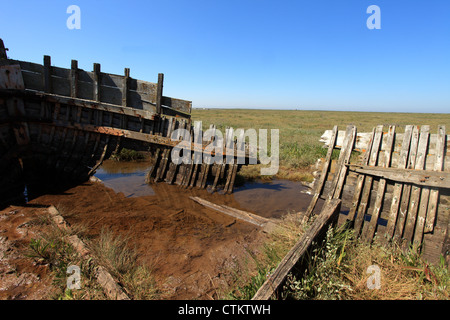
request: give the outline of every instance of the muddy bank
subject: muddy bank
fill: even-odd
[[[190,196],[197,196],[217,204],[223,204],[267,217],[278,218],[290,210],[297,211],[304,210],[309,203],[311,196],[305,193],[306,189],[297,183],[285,180],[275,180],[269,183],[257,182],[249,182],[238,188],[230,195],[224,195],[194,188],[187,190],[175,185],[169,185],[164,182],[150,185],[144,184],[145,174],[148,164],[144,163],[116,163],[107,161],[95,175],[104,182],[89,182],[73,187],[45,194],[30,200],[26,206],[19,207],[22,214],[33,215],[34,210],[42,210],[50,205],[55,205],[70,224],[86,226],[81,237],[89,241],[97,241],[103,228],[113,231],[117,235],[130,237],[130,246],[135,247],[139,254],[139,261],[152,269],[158,286],[161,290],[161,299],[215,299],[224,298],[227,291],[234,282],[236,273],[251,260],[249,252],[257,252],[267,237],[258,227],[206,208],[189,199]],[[29,292],[21,296],[10,294],[0,298],[29,297],[46,298],[39,290],[35,293]],[[0,230],[10,229],[4,221],[0,220]],[[24,248],[29,244],[29,237],[22,240]]]
[[[189,201],[174,201],[153,196],[139,197],[126,197],[99,183],[87,183],[71,189],[60,195],[46,195],[32,201],[35,204],[43,205],[56,204],[69,223],[89,226],[82,237],[93,240],[98,239],[102,228],[107,228],[116,234],[129,236],[131,246],[135,246],[139,254],[140,261],[152,268],[158,284],[163,293],[162,299],[218,299],[231,280],[230,276],[238,261],[249,259],[247,250],[256,250],[263,240],[265,236],[257,227],[236,221],[230,217],[209,210]]]
[[[40,234],[44,231],[41,225],[36,223],[37,219],[46,213],[47,208],[43,207],[28,205],[30,206],[11,206],[0,211],[0,300],[29,300],[50,299],[56,292],[52,284],[53,278],[49,266],[38,263],[28,256],[30,254],[29,245],[32,238],[38,238]]]

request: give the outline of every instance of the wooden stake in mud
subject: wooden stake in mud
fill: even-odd
[[[100,101],[100,96],[101,78],[100,80],[101,74],[101,65],[98,63],[94,63],[93,66],[93,79],[94,83],[93,88],[93,96],[95,101]]]
[[[159,73],[158,76],[157,88],[156,97],[156,110],[157,114],[161,114],[162,102],[163,89],[164,75],[163,73]]]
[[[72,60],[71,63],[70,77],[71,79],[71,97],[76,98],[78,95],[78,77],[79,79],[78,70],[78,61],[76,60]]]
[[[201,176],[200,187],[200,188],[204,189],[206,186],[206,184],[207,180],[211,165],[210,161],[212,159],[203,157],[204,166],[204,170]],[[213,143],[212,139],[213,140],[215,136],[216,129],[215,125],[211,124],[210,126],[210,130],[213,130],[212,136],[210,142]]]
[[[157,148],[154,154],[152,162],[152,165],[146,176],[146,182],[147,184],[151,182],[154,175],[156,171],[159,164],[159,158],[161,150],[160,148]]]
[[[351,125],[347,126],[345,138],[343,144],[340,155],[338,161],[338,171],[333,181],[333,186],[330,193],[328,197],[336,199],[340,198],[342,191],[345,179],[347,172],[347,165],[350,159],[354,144],[356,135],[356,127]]]
[[[403,188],[401,199],[400,208],[398,218],[394,235],[394,240],[399,241],[403,234],[407,215],[410,197],[411,191],[411,184],[405,184]],[[416,125],[413,129],[410,147],[410,150],[408,158],[408,162],[407,169],[414,169],[416,161],[417,150],[418,146],[419,138],[419,129]]]
[[[217,186],[220,175],[222,168],[222,164],[216,164],[215,167],[215,176],[214,181],[212,186],[211,191],[214,192],[217,190]]]

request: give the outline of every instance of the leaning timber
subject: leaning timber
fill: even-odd
[[[174,164],[171,158],[171,151],[184,137],[171,137],[176,129],[185,129],[194,137],[194,129],[201,132],[202,128],[194,128],[191,122],[192,101],[163,96],[164,75],[160,72],[156,83],[131,78],[129,69],[125,67],[123,76],[101,72],[101,64],[94,63],[92,72],[79,69],[77,60],[72,60],[70,68],[52,66],[50,56],[44,56],[43,65],[8,58],[4,44],[0,38],[0,200],[5,203],[23,194],[25,186],[32,187],[50,179],[61,182],[85,182],[105,160],[124,147],[140,151],[150,151],[153,155],[153,166],[149,169],[147,182],[162,181],[190,187],[206,188],[208,180],[214,181],[215,190],[217,176],[212,176],[211,164]],[[227,186],[226,192],[232,192],[237,165],[224,163],[223,170],[231,173],[220,183]],[[192,160],[198,159],[212,141],[196,143],[192,138],[188,144],[193,152]],[[228,154],[236,155],[236,146],[222,149],[217,155],[225,158]],[[246,160],[251,156],[246,145]]]

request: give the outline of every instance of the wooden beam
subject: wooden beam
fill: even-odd
[[[98,63],[94,63],[93,66],[93,99],[98,102],[101,100],[101,94],[100,90],[101,84],[101,78],[100,80],[101,74],[101,65]]]
[[[305,213],[304,217],[309,218],[313,211],[317,203],[319,197],[323,190],[324,185],[327,177],[329,168],[331,161],[332,152],[333,152],[336,140],[338,130],[338,126],[334,126],[333,129],[332,134],[330,138],[330,142],[328,144],[328,149],[324,164],[323,165],[320,177],[313,198],[308,207]]]
[[[71,63],[70,77],[71,79],[71,96],[72,98],[76,98],[78,95],[78,61],[76,60],[72,60]]]
[[[246,211],[240,210],[223,205],[218,205],[198,197],[191,196],[190,199],[196,202],[201,205],[219,212],[226,214],[235,218],[255,225],[259,227],[263,227],[270,222],[274,223],[269,219],[265,218]]]
[[[390,212],[386,229],[385,234],[382,241],[386,244],[390,240],[391,240],[394,234],[400,203],[400,199],[403,187],[403,183],[395,182],[394,188],[390,211]],[[406,168],[411,140],[413,127],[409,124],[405,129],[405,133],[403,137],[402,145],[400,153],[398,162],[397,169],[406,169]]]
[[[450,172],[443,172],[424,170],[389,168],[385,168],[356,165],[349,165],[349,170],[361,174],[373,176],[397,182],[413,184],[421,186],[450,189]]]
[[[268,300],[280,286],[284,281],[287,276],[292,269],[306,253],[318,236],[323,233],[330,222],[336,218],[340,211],[341,201],[340,199],[331,199],[326,201],[320,214],[315,219],[310,228],[306,231],[292,248],[286,255],[275,270],[259,289],[252,299],[253,300]]]
[[[363,230],[362,237],[366,242],[371,242],[374,236],[377,226],[385,191],[386,185],[386,179],[381,178],[378,184],[378,186],[376,198],[370,221],[367,225],[367,229]],[[384,168],[389,167],[391,158],[391,154],[393,147],[395,132],[395,126],[390,126],[387,135],[388,135],[387,144],[385,148],[385,157],[381,161],[380,165]]]
[[[364,184],[363,191],[360,202],[358,207],[357,214],[355,221],[354,228],[357,235],[362,229],[367,208],[372,187],[372,176],[367,176],[364,180]],[[382,136],[383,130],[383,126],[381,125],[376,127],[375,134],[369,158],[369,166],[375,166],[377,162]]]
[[[159,73],[158,76],[157,88],[156,105],[156,112],[157,114],[161,114],[162,99],[163,93],[163,89],[164,75],[163,73]]]
[[[51,73],[52,75],[51,66],[51,57],[46,55],[44,57],[44,71],[43,75],[44,79],[43,78],[44,86],[44,92],[46,93],[50,93],[52,92],[52,88]]]

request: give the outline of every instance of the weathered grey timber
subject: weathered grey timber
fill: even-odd
[[[444,126],[438,126],[438,132],[434,134],[426,124],[420,127],[410,125],[404,127],[404,132],[398,132],[400,128],[389,127],[387,132],[383,132],[383,126],[379,126],[371,133],[357,133],[353,151],[363,151],[362,156],[355,158],[354,163],[344,165],[348,170],[341,198],[343,207],[349,208],[348,214],[342,213],[339,218],[339,223],[351,221],[357,234],[361,233],[361,237],[368,242],[378,241],[385,245],[391,241],[399,242],[405,249],[412,245],[420,249],[427,260],[431,263],[438,263],[442,254],[448,262],[449,243],[448,238],[450,191],[450,167],[449,140]],[[335,194],[335,182],[343,164],[339,164],[334,174],[329,171],[322,171],[320,180],[316,186],[321,198],[328,199]],[[334,129],[325,132],[321,139],[330,148],[341,149],[341,153],[349,151],[345,145],[346,132],[337,131],[337,138]],[[322,180],[326,183],[321,188]]]
[[[193,137],[194,129],[191,123],[192,101],[163,96],[164,75],[160,72],[156,83],[131,78],[129,68],[124,68],[124,76],[102,72],[100,63],[94,63],[92,72],[79,69],[77,60],[72,60],[69,69],[52,66],[51,56],[44,56],[43,65],[8,58],[4,44],[0,39],[0,177],[0,194],[2,200],[11,199],[24,192],[24,179],[33,184],[52,176],[59,181],[85,181],[91,176],[103,161],[124,147],[154,153],[154,168],[150,169],[147,181],[165,181],[169,183],[185,182],[193,187],[196,177],[191,176],[194,170],[180,170],[184,165],[175,165],[171,158],[171,149],[178,144],[182,137],[171,137],[175,129],[186,129]],[[237,169],[235,164],[224,164],[225,169],[231,173],[223,183],[227,186],[226,192],[232,192]],[[211,166],[205,165],[197,186],[206,189]],[[204,153],[208,143],[197,144],[191,139],[191,150]],[[219,156],[236,155],[236,145],[222,150]],[[250,157],[250,148],[245,145],[246,159]],[[178,177],[182,171],[184,180]]]

